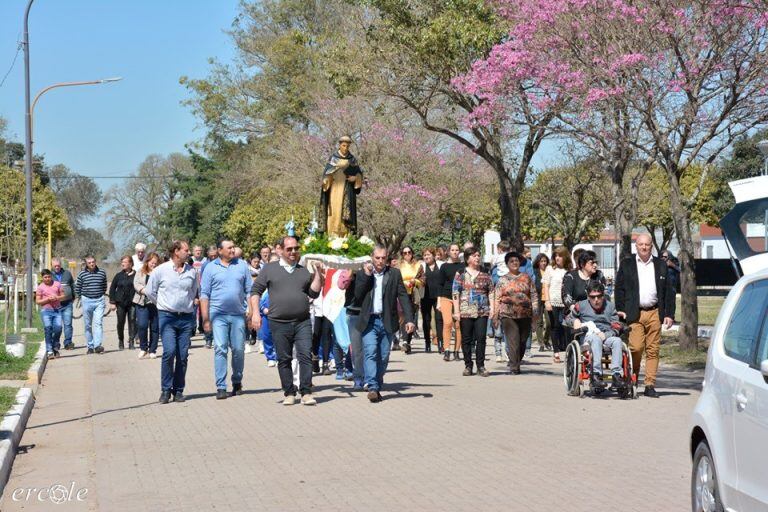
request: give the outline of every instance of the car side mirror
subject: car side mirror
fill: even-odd
[[[760,368],[760,370],[763,376],[765,381],[768,383],[768,359],[761,361]]]

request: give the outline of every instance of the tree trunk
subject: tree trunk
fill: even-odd
[[[502,240],[509,240],[514,249],[522,253],[523,245],[523,240],[520,223],[521,213],[520,215],[519,200],[521,191],[514,181],[511,180],[507,171],[501,162],[496,162],[493,166],[498,178],[500,188],[499,199],[499,205],[501,218],[500,227],[500,235]]]
[[[697,349],[698,337],[697,286],[696,281],[694,255],[695,250],[689,214],[682,201],[678,177],[673,173],[667,170],[671,184],[670,202],[674,224],[680,246],[679,258],[681,270],[681,301],[679,343],[681,348],[689,350]]]
[[[632,254],[631,246],[632,242],[632,232],[636,219],[636,213],[632,208],[627,205],[624,189],[624,167],[620,165],[612,164],[605,165],[611,178],[611,189],[613,197],[614,230],[619,241],[619,250],[618,262]]]

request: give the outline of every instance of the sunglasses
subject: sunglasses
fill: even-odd
[[[294,246],[292,247],[284,247],[284,251],[290,253],[299,251],[299,247],[298,246]]]
[[[406,251],[403,251],[402,253],[403,255],[408,254],[412,254],[412,251],[408,251],[410,250]]]
[[[589,299],[594,299],[603,298],[604,296],[604,294],[599,294],[597,295],[589,295]]]

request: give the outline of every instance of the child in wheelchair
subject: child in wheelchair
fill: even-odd
[[[590,377],[590,384],[598,394],[606,388],[603,380],[602,357],[604,349],[611,352],[612,388],[621,390],[625,385],[622,375],[622,341],[619,336],[622,328],[615,307],[612,302],[606,300],[605,287],[601,282],[591,281],[587,287],[587,299],[577,303],[570,316],[573,329],[584,332],[582,346],[586,346],[592,353],[593,366]]]

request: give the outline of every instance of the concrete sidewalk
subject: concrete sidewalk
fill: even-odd
[[[107,319],[106,354],[86,356],[82,335],[76,336],[77,349],[50,363],[0,507],[4,511],[29,510],[179,511],[186,510],[364,510],[375,511],[552,510],[587,511],[616,508],[623,511],[684,510],[690,507],[687,420],[697,397],[701,375],[662,368],[659,386],[663,398],[628,401],[566,397],[560,366],[551,365],[549,354],[536,355],[519,376],[511,376],[489,357],[490,378],[462,377],[462,363],[444,363],[437,353],[423,354],[418,340],[413,354],[393,353],[382,404],[369,404],[363,393],[351,393],[351,382],[338,383],[333,376],[314,378],[317,407],[282,407],[277,370],[266,366],[263,354],[247,354],[243,397],[214,400],[213,353],[197,337],[190,355],[185,404],[158,405],[160,360],[138,360],[136,351],[116,351],[113,314]],[[76,332],[82,332],[82,321],[76,321]]]

